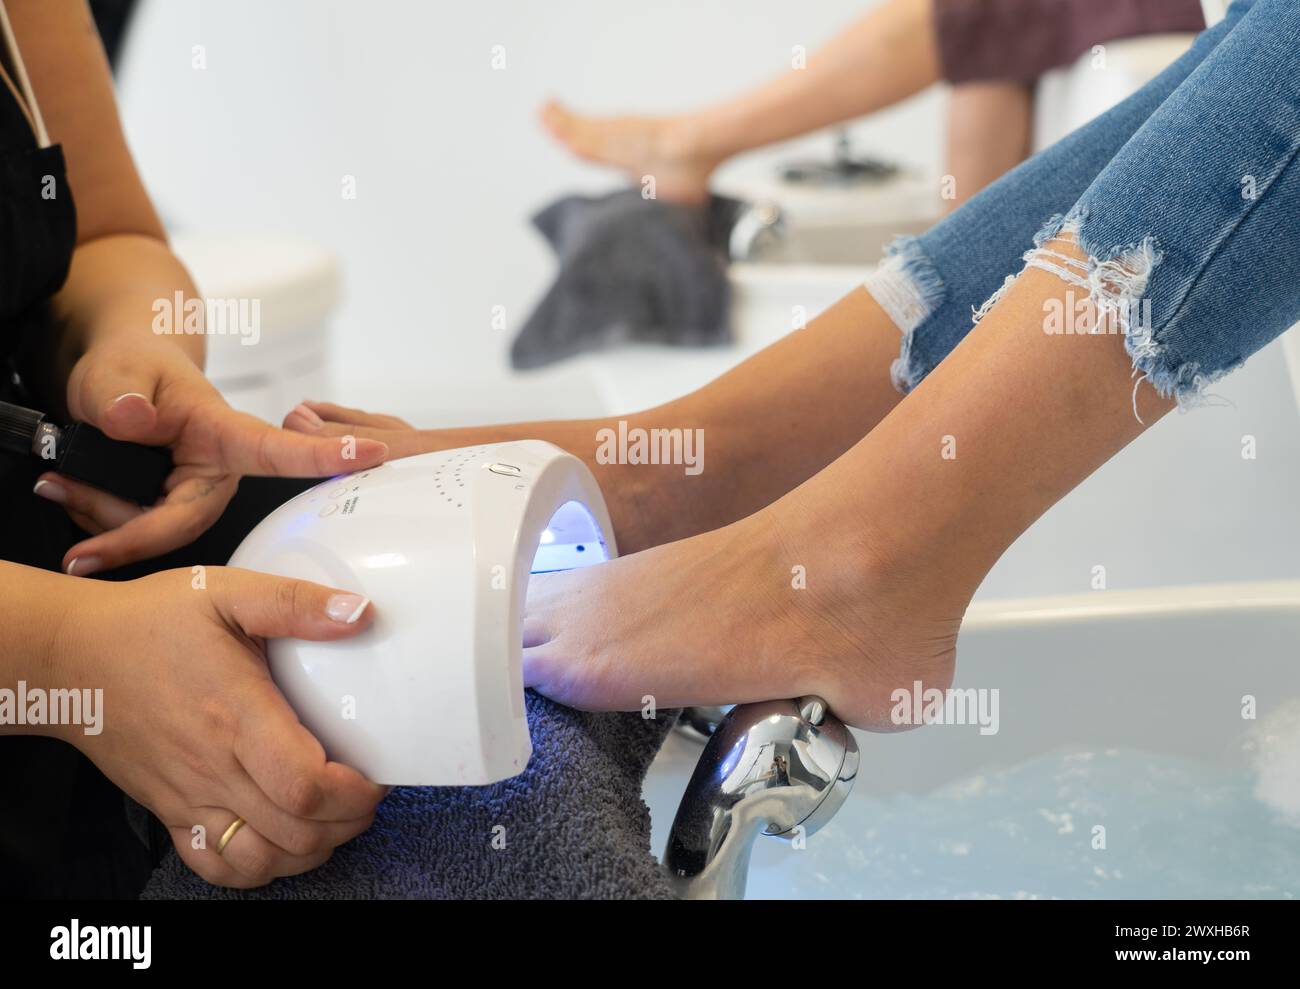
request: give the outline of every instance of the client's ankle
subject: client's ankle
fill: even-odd
[[[957,633],[970,595],[943,586],[932,575],[913,573],[882,550],[886,540],[873,538],[869,523],[818,531],[807,516],[801,519],[783,501],[751,522],[766,529],[766,563],[782,581],[771,597],[771,628],[763,638],[774,648],[783,650],[799,692],[821,695],[844,721],[858,727],[885,732],[910,727],[891,718],[898,689],[912,691],[919,680],[925,689],[946,689],[951,683],[955,665]]]

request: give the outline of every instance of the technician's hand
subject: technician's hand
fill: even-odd
[[[384,791],[352,768],[327,760],[320,743],[300,722],[272,681],[264,659],[264,638],[288,636],[321,641],[351,636],[370,626],[372,610],[363,597],[312,584],[232,568],[209,568],[200,582],[189,570],[168,571],[130,582],[80,581],[70,600],[71,620],[59,634],[52,681],[80,688],[103,688],[102,733],[88,736],[80,725],[59,730],[123,790],[154,813],[167,826],[180,857],[204,879],[222,886],[250,887],[315,868],[327,860],[335,848],[367,829]],[[220,854],[215,849],[236,818],[247,820]]]
[[[98,534],[71,547],[62,561],[65,571],[80,576],[157,556],[192,542],[219,517],[235,492],[241,474],[319,477],[365,468],[383,462],[388,452],[384,444],[374,439],[301,435],[278,429],[250,415],[233,411],[202,373],[178,348],[155,340],[127,341],[112,339],[91,347],[74,367],[68,382],[68,407],[74,418],[93,424],[112,438],[169,448],[176,468],[165,483],[166,497],[148,509],[51,473],[42,478],[35,493],[63,504],[82,529]]]

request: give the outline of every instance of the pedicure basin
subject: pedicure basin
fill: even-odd
[[[956,688],[1000,690],[1000,724],[996,734],[982,734],[977,725],[935,724],[893,734],[850,732],[864,753],[854,788],[820,830],[808,829],[804,842],[756,840],[748,869],[747,898],[1285,898],[1300,895],[1300,760],[1300,580],[1081,594],[985,602],[973,606],[960,640]],[[673,862],[686,793],[712,759],[688,732],[670,734],[643,787],[653,824],[653,850]]]

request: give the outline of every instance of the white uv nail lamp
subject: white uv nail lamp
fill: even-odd
[[[374,626],[352,638],[326,643],[277,638],[267,645],[272,676],[302,721],[322,743],[330,758],[352,766],[377,783],[396,785],[480,785],[522,773],[531,754],[522,680],[522,617],[529,574],[588,566],[618,554],[607,511],[595,479],[580,460],[546,442],[529,440],[450,450],[403,459],[324,482],[290,500],[267,517],[246,538],[229,561],[234,566],[311,581],[367,595],[375,604]]]

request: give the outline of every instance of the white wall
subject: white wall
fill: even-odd
[[[601,191],[617,181],[608,171],[576,163],[555,147],[534,122],[535,106],[549,94],[598,111],[674,109],[721,97],[785,69],[795,43],[811,48],[872,4],[851,0],[794,4],[781,0],[590,0],[443,2],[424,0],[145,0],[129,40],[120,81],[127,130],[147,182],[168,222],[177,229],[223,232],[290,232],[323,242],[341,254],[347,279],[346,301],[337,321],[336,372],[341,397],[393,396],[400,405],[452,375],[504,376],[506,344],[551,275],[549,251],[527,225],[528,215],[554,197],[574,190]],[[864,146],[937,171],[940,117],[932,94],[859,126]],[[507,307],[508,331],[492,331],[488,316],[494,304]],[[345,202],[339,190],[345,173],[357,176],[357,200]],[[506,71],[491,69],[492,46],[505,45]],[[205,45],[207,69],[192,69],[192,46]]]

